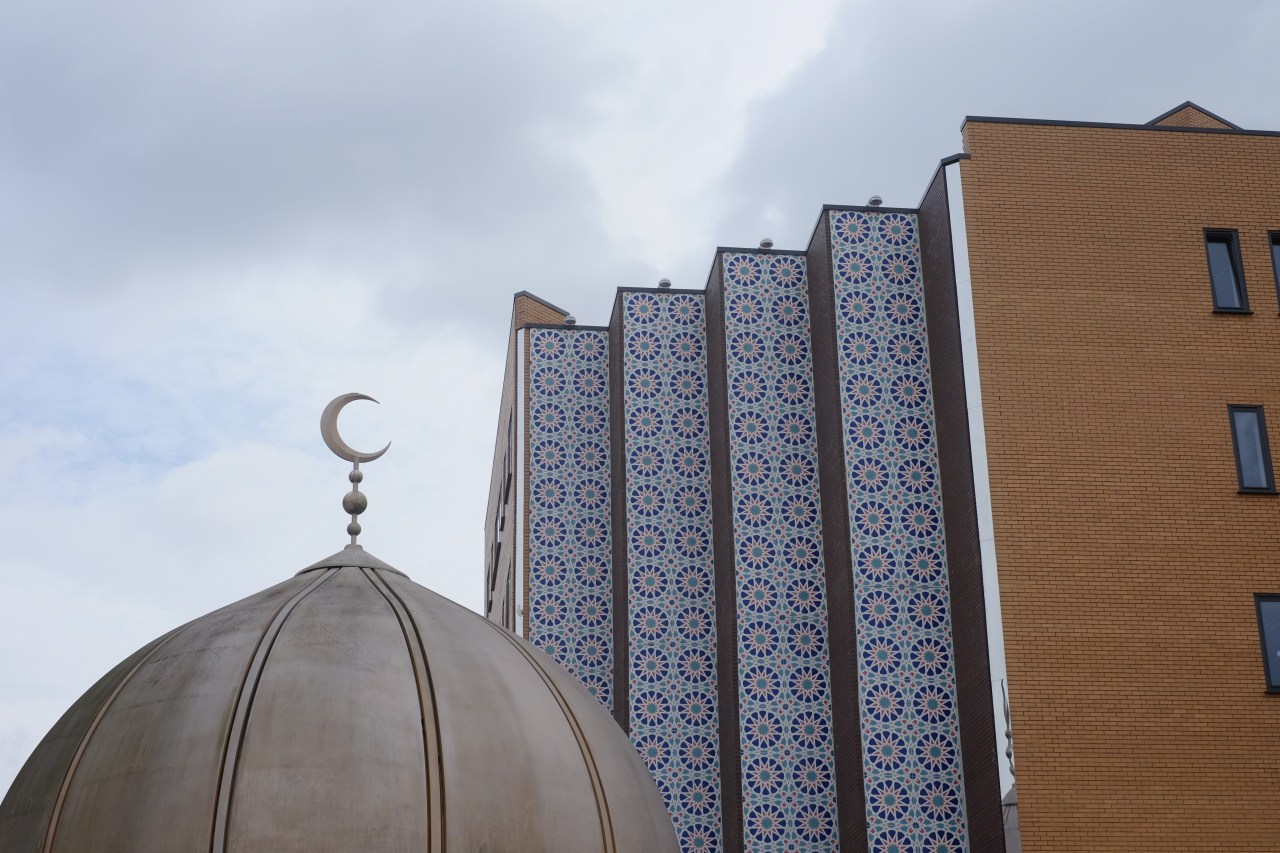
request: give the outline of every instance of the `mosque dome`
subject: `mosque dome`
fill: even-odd
[[[524,640],[430,591],[354,544],[271,588],[188,623],[145,646],[106,675],[66,712],[32,754],[0,806],[0,849],[8,853],[337,852],[657,853],[679,849],[670,821],[648,771],[620,728],[576,680]]]

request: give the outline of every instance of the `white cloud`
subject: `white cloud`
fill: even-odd
[[[353,5],[70,0],[0,8],[0,283],[7,326],[0,342],[0,540],[0,789],[60,713],[103,671],[174,625],[274,583],[343,545],[345,469],[318,441],[320,408],[338,392],[365,391],[384,402],[349,406],[342,430],[354,446],[394,446],[367,469],[366,546],[428,586],[476,608],[481,597],[483,512],[512,291],[528,288],[593,323],[606,318],[615,287],[671,275],[679,286],[701,287],[713,246],[771,238],[801,246],[823,201],[858,202],[877,190],[892,204],[914,204],[937,159],[959,148],[958,122],[965,111],[1141,121],[1189,96],[1247,126],[1278,127],[1271,52],[1279,12],[1260,3],[1208,19],[1191,4],[1075,4],[1047,10],[1026,4],[692,3],[521,2]],[[1183,62],[1179,43],[1202,51],[1207,26],[1220,49],[1211,68]]]
[[[8,410],[0,432],[6,473],[25,485],[0,496],[0,533],[8,543],[0,574],[0,672],[0,783],[6,784],[44,731],[85,688],[131,651],[177,624],[287,578],[300,568],[342,547],[346,539],[340,499],[348,487],[345,464],[327,453],[318,436],[319,410],[337,392],[362,389],[385,402],[350,406],[343,416],[344,435],[356,446],[394,445],[384,458],[366,468],[365,545],[418,581],[473,608],[480,606],[483,511],[503,353],[459,325],[441,324],[422,333],[387,323],[373,306],[374,293],[314,271],[305,276],[243,281],[201,281],[184,296],[156,300],[148,288],[127,288],[104,305],[33,298],[41,318],[49,316],[48,336],[23,331],[19,337],[47,338],[26,373],[6,379],[16,398],[33,403]]]
[[[601,199],[604,225],[615,246],[664,272],[693,260],[696,269],[716,242],[712,226],[720,213],[712,187],[733,162],[744,140],[751,104],[781,89],[791,74],[822,49],[836,0],[800,0],[782,7],[764,0],[691,4],[675,0],[645,4],[605,4],[582,2],[560,4],[561,11],[585,33],[591,46],[620,66],[609,78],[609,87],[594,91],[590,101],[597,123],[575,141],[574,149],[588,169]],[[703,280],[681,280],[680,286],[699,287]]]

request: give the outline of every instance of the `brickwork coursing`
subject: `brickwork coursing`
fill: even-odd
[[[1155,123],[1160,126],[1229,129],[1229,125],[1215,118],[1192,106],[1188,106]]]
[[[558,324],[563,322],[567,315],[558,309],[529,295],[522,294],[515,296],[513,314],[513,328],[519,329],[532,324]]]
[[[1280,497],[1238,494],[1226,405],[1264,404],[1275,436],[1280,434],[1280,320],[1267,232],[1280,227],[1280,138],[1252,135],[972,122],[964,130],[969,159],[961,164],[1017,763],[1022,840],[1026,851],[1275,851],[1280,844],[1280,696],[1265,694],[1252,594],[1280,591]],[[1204,227],[1238,229],[1252,315],[1213,314],[1203,235]]]

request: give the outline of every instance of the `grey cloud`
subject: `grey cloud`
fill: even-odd
[[[721,182],[724,240],[737,245],[761,236],[762,222],[779,221],[774,238],[779,246],[804,247],[822,203],[862,204],[875,193],[892,206],[915,206],[940,158],[961,151],[960,125],[965,114],[1142,123],[1189,98],[1245,127],[1280,129],[1280,103],[1271,95],[1280,76],[1273,43],[1280,24],[1280,7],[1262,2],[1236,3],[1209,15],[1203,2],[1098,3],[932,2],[906,5],[892,4],[847,6],[829,32],[826,48],[774,95],[757,103],[743,151]]]
[[[724,212],[718,227],[724,243],[743,245],[768,232],[780,247],[804,248],[823,203],[863,204],[874,192],[892,206],[915,207],[940,159],[961,150],[960,124],[965,114],[1142,123],[1189,99],[1245,127],[1280,130],[1280,104],[1272,94],[1280,76],[1273,45],[1280,26],[1280,7],[1260,2],[1230,4],[1207,14],[1204,3],[1176,2],[1038,4],[1006,2],[936,3],[891,5],[847,7],[829,30],[825,49],[771,96],[756,103],[742,152],[716,187]],[[999,632],[993,634],[993,674],[999,679],[1005,669]],[[998,685],[993,685],[993,704],[1002,707]],[[1003,766],[1005,788],[1013,781]]]
[[[176,622],[261,587],[340,544],[342,472],[319,446],[314,417],[334,393],[359,389],[385,400],[365,436],[356,411],[343,426],[356,445],[394,438],[396,451],[370,477],[369,544],[431,587],[474,606],[479,598],[481,520],[511,292],[527,287],[592,323],[607,318],[613,286],[657,279],[625,246],[611,245],[593,182],[575,154],[615,98],[630,98],[625,120],[667,128],[668,88],[723,61],[713,35],[695,63],[664,54],[655,82],[597,46],[618,41],[519,1],[422,5],[396,0],[379,4],[51,0],[0,7],[0,283],[8,322],[0,347],[0,455],[15,489],[0,501],[0,526],[10,544],[0,660],[0,788],[54,718],[98,673]],[[876,191],[891,204],[915,204],[938,158],[960,149],[958,125],[965,112],[1140,122],[1189,97],[1245,126],[1280,128],[1273,50],[1280,9],[1256,1],[1213,10],[1188,3],[950,4],[850,4],[828,30],[826,48],[774,93],[757,101],[734,163],[708,193],[689,187],[694,209],[723,209],[703,250],[663,271],[683,287],[703,284],[715,243],[749,245],[766,234],[785,247],[803,246],[822,202],[860,202]],[[648,5],[632,14],[659,29],[692,26],[688,18],[656,18]],[[676,181],[659,164],[622,162],[607,168],[650,170],[653,182]],[[695,142],[698,131],[672,126],[670,132]],[[46,649],[28,662],[24,645]],[[671,211],[685,229],[690,211]]]
[[[239,0],[224,4],[30,4],[10,6],[0,26],[0,180],[8,189],[0,198],[0,276],[14,284],[99,291],[142,280],[178,286],[191,268],[234,276],[302,259],[389,292],[388,319],[406,323],[425,312],[456,319],[509,301],[510,292],[566,266],[548,255],[556,249],[576,254],[568,289],[611,276],[607,242],[596,223],[594,191],[584,173],[563,151],[562,141],[592,117],[584,99],[610,70],[610,61],[579,46],[571,29],[524,3],[261,4]]]

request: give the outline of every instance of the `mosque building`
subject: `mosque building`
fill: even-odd
[[[661,791],[684,851],[1004,851],[999,754],[1008,748],[988,658],[1004,645],[1019,775],[1009,849],[1090,850],[1224,849],[1273,849],[1280,832],[1280,786],[1247,783],[1236,770],[1279,765],[1280,686],[1280,538],[1265,418],[1279,406],[1275,285],[1280,285],[1280,133],[1245,130],[1189,102],[1141,125],[971,117],[963,123],[964,152],[941,160],[917,207],[824,206],[806,248],[717,248],[705,288],[619,288],[608,325],[586,326],[536,295],[516,293],[486,518],[485,613],[564,665],[629,734]],[[1203,724],[1222,732],[1228,720],[1239,740],[1206,748]]]
[[[805,249],[718,248],[704,289],[620,288],[607,326],[587,326],[530,293],[515,294],[485,527],[484,618],[440,597],[358,545],[365,465],[383,455],[352,450],[337,433],[338,412],[364,394],[337,397],[321,417],[324,442],[351,466],[349,545],[259,593],[172,630],[111,669],[55,723],[0,802],[2,853],[595,853],[990,853],[1027,851],[1275,850],[1280,828],[1280,519],[1266,419],[1280,404],[1280,132],[1245,130],[1189,102],[1141,125],[968,117],[962,153],[941,160],[917,207],[825,206]],[[1009,703],[998,729],[989,655],[1004,647]],[[1002,799],[999,754],[1017,742],[1017,787]]]
[[[623,733],[582,686],[531,644],[419,585],[355,543],[364,506],[359,463],[378,457],[350,450],[336,433],[336,411],[361,394],[335,399],[326,441],[355,465],[344,506],[352,515],[350,545],[255,595],[182,625],[134,653],[89,689],[58,721],[25,764],[0,805],[0,851],[15,853],[483,853],[675,853],[679,846],[649,773]]]

